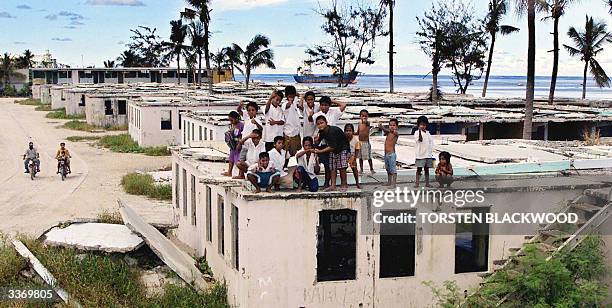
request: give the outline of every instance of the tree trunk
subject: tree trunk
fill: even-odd
[[[393,26],[394,18],[394,0],[389,1],[389,60],[389,88],[391,93],[395,92],[394,91],[394,34],[393,30],[394,30]]]
[[[482,96],[483,98],[486,97],[487,87],[488,89],[488,84],[492,62],[493,55],[496,38],[496,34],[495,33],[491,33],[491,44],[488,57],[487,68],[483,87]]]
[[[245,82],[246,90],[249,90],[250,76],[250,68],[246,68],[246,76],[245,74],[246,79]]]
[[[549,104],[553,104],[554,100],[555,91],[558,72],[559,56],[559,17],[554,18],[553,42],[553,67],[551,77],[551,81],[548,102]]]
[[[209,88],[212,92],[212,78],[210,70],[211,70],[210,63],[209,41],[210,34],[209,27],[210,18],[208,18],[207,22],[204,23],[205,36],[204,45],[205,58],[207,74],[208,80]]]
[[[523,139],[531,140],[532,138],[533,104],[535,87],[535,68],[536,46],[535,19],[535,0],[528,0],[528,33],[529,37],[528,44],[528,58],[527,79],[524,126],[523,131]]]
[[[582,97],[583,101],[586,97],[586,92],[587,78],[587,74],[589,61],[585,61],[585,65],[583,75],[583,82]]]
[[[202,86],[201,85],[202,83],[201,79],[202,63],[202,53],[200,50],[199,54],[198,67],[198,85]]]
[[[438,73],[434,68],[434,71],[432,73],[432,102],[438,102],[438,95],[437,91],[438,83]]]
[[[181,80],[180,77],[181,79],[180,66],[180,51],[177,55],[177,72],[178,82],[179,86],[181,84]]]

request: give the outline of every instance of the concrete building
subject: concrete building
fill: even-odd
[[[160,68],[32,68],[31,71],[33,76],[34,84],[82,84],[86,83],[97,84],[152,83],[162,83],[173,84],[178,83],[178,76],[179,72],[177,68],[165,68]],[[215,83],[233,80],[231,70],[224,70],[220,71],[214,71],[213,78]],[[197,80],[197,74],[181,68],[180,72],[181,82],[187,84],[194,84]],[[208,83],[208,74],[205,68],[202,72],[202,83]]]
[[[519,247],[528,240],[524,236],[536,234],[540,226],[536,224],[514,226],[478,223],[468,226],[462,224],[404,223],[402,234],[395,234],[392,226],[374,224],[374,213],[394,215],[401,211],[427,215],[433,213],[556,213],[562,207],[582,194],[585,189],[610,189],[609,179],[612,166],[610,147],[606,147],[607,154],[593,160],[591,154],[603,152],[597,147],[581,147],[572,159],[556,153],[564,150],[556,147],[547,148],[530,141],[507,140],[500,144],[446,142],[443,138],[436,137],[436,151],[451,151],[455,173],[461,180],[453,184],[453,191],[484,191],[484,202],[463,205],[418,201],[413,208],[392,200],[379,209],[374,204],[377,191],[385,191],[380,185],[386,175],[383,169],[380,153],[383,141],[375,138],[372,144],[377,175],[366,180],[362,190],[352,188],[345,192],[298,193],[293,191],[253,194],[250,184],[219,175],[226,169],[227,148],[222,141],[202,141],[196,146],[173,150],[173,204],[177,238],[191,248],[195,256],[205,256],[217,280],[227,281],[229,302],[238,307],[424,307],[434,304],[433,293],[423,282],[432,281],[440,285],[447,280],[456,281],[461,291],[477,288],[486,273],[494,270],[498,261],[508,257],[511,247]],[[411,187],[415,172],[414,161],[407,153],[414,152],[409,139],[401,139],[398,147],[400,189]],[[559,172],[568,172],[574,175],[558,177]],[[481,179],[469,179],[476,173]],[[608,219],[605,226],[610,227],[612,220]],[[605,241],[612,244],[612,239],[608,236]]]
[[[93,93],[85,95],[86,106],[85,107],[85,114],[87,123],[99,127],[116,127],[127,126],[128,122],[128,101],[139,98],[141,95],[128,93],[112,93],[116,91],[97,91]]]

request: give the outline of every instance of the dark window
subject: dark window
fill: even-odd
[[[186,110],[180,110],[178,111],[179,115],[179,130],[182,129],[182,117],[181,113],[185,111]]]
[[[208,137],[208,131],[206,127],[204,127],[204,140],[207,140],[208,139],[207,135]]]
[[[232,211],[231,215],[232,221],[231,219],[232,225],[232,249],[233,257],[232,255],[233,263],[234,266],[237,270],[239,267],[239,212],[237,207],[236,206],[232,206]]]
[[[193,122],[191,125],[191,140],[194,140],[195,142],[195,125]]]
[[[356,278],[356,211],[347,209],[340,210],[324,210],[319,212],[319,223],[317,231],[317,281],[351,280]]]
[[[191,179],[191,219],[192,225],[196,226],[196,178],[192,174]]]
[[[212,217],[211,213],[212,209],[212,192],[210,186],[206,186],[206,224],[207,232],[206,237],[208,242],[212,242]]]
[[[387,223],[385,224],[380,224],[380,278],[414,276],[415,272],[415,223],[393,224]],[[390,210],[381,212],[386,216],[396,216],[404,214],[415,215],[415,211]]]
[[[140,71],[138,73],[138,78],[150,78],[150,76],[148,72],[144,72]]]
[[[183,216],[186,217],[187,215],[187,174],[186,169],[183,169],[182,180],[182,192]]]
[[[106,100],[104,101],[105,107],[105,115],[113,115],[112,102],[111,100]]]
[[[222,196],[218,194],[217,207],[217,214],[218,222],[217,220],[218,234],[218,252],[222,255],[224,255],[224,247],[225,249],[224,242],[224,200]]]
[[[209,140],[213,140],[213,131],[211,128],[209,131],[210,134],[208,135],[210,135]]]
[[[86,99],[85,95],[81,95],[81,98],[78,105],[81,107],[82,107],[86,105]]]
[[[127,101],[125,100],[119,100],[118,103],[118,114],[121,115],[125,115],[127,113],[126,109],[127,105]]]
[[[172,124],[171,111],[169,110],[162,110],[161,113],[161,130],[171,130],[172,128]]]
[[[199,129],[199,140],[201,141],[203,137],[202,132],[202,126],[199,125],[198,127]]]
[[[456,224],[455,249],[455,273],[482,272],[488,270],[489,227],[488,223],[480,223],[464,224]],[[487,208],[476,208],[471,211],[484,218],[485,214],[490,210]]]
[[[129,71],[125,73],[124,78],[136,78],[137,76],[137,75],[136,71]]]

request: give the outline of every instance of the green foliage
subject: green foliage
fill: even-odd
[[[26,261],[20,256],[17,253],[8,240],[8,239],[4,234],[0,233],[0,286],[8,286],[15,285],[19,278],[19,271],[26,267]]]
[[[172,186],[169,184],[160,184],[156,183],[151,175],[147,174],[129,173],[122,178],[121,184],[126,192],[129,194],[140,195],[144,195],[154,199],[165,200],[172,200]]]
[[[444,281],[442,287],[437,287],[433,281],[425,281],[421,283],[430,288],[436,300],[438,307],[446,308],[459,307],[462,303],[463,294],[460,293],[456,282],[452,281]]]
[[[21,105],[35,106],[39,106],[42,105],[40,100],[38,99],[34,99],[28,98],[30,99],[21,100],[14,102]]]
[[[103,210],[103,211],[97,214],[97,216],[98,222],[102,223],[113,224],[124,224],[123,220],[120,213],[117,211]]]
[[[208,275],[213,276],[213,274],[212,270],[204,257],[201,257],[196,259],[196,265],[201,272]]]
[[[227,298],[227,288],[225,284],[215,283],[208,292],[195,291],[189,287],[179,286],[171,284],[166,285],[163,295],[152,298],[149,302],[149,307],[164,307],[188,308],[195,307],[218,308],[229,308],[226,298]]]
[[[107,148],[114,152],[123,153],[142,153],[149,156],[166,156],[171,155],[169,151],[166,146],[150,147],[141,147],[127,134],[122,134],[116,135],[105,136],[100,139],[99,144],[106,148]]]
[[[64,123],[63,128],[74,130],[91,132],[92,131],[99,130],[116,131],[120,131],[127,130],[127,126],[106,126],[102,127],[91,125],[84,121],[80,121],[75,119],[68,122]]]
[[[49,104],[45,105],[41,104],[41,105],[36,106],[35,111],[52,111],[51,105]]]
[[[590,236],[571,252],[563,252],[553,259],[546,261],[548,255],[538,250],[535,244],[525,246],[525,256],[520,257],[517,265],[495,273],[479,291],[473,296],[469,297],[467,305],[471,307],[486,307],[495,304],[507,294],[511,294],[505,304],[512,307],[524,306],[531,307],[597,307],[606,299],[608,288],[600,281],[608,272],[600,237]]]
[[[16,88],[12,85],[7,85],[9,84],[5,85],[3,91],[3,95],[9,97],[16,97],[18,94]]]
[[[72,120],[81,119],[85,119],[85,115],[83,114],[71,115],[67,115],[66,112],[65,108],[59,108],[61,109],[54,110],[46,115],[46,118],[55,119],[68,119]]]

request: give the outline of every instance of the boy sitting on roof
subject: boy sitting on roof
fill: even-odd
[[[280,172],[275,168],[274,163],[270,162],[270,158],[268,152],[263,152],[259,154],[259,158],[258,163],[250,166],[247,173],[247,177],[250,182],[255,186],[255,193],[261,192],[261,188],[265,188],[266,192],[270,192],[273,184],[278,191],[279,187]]]

